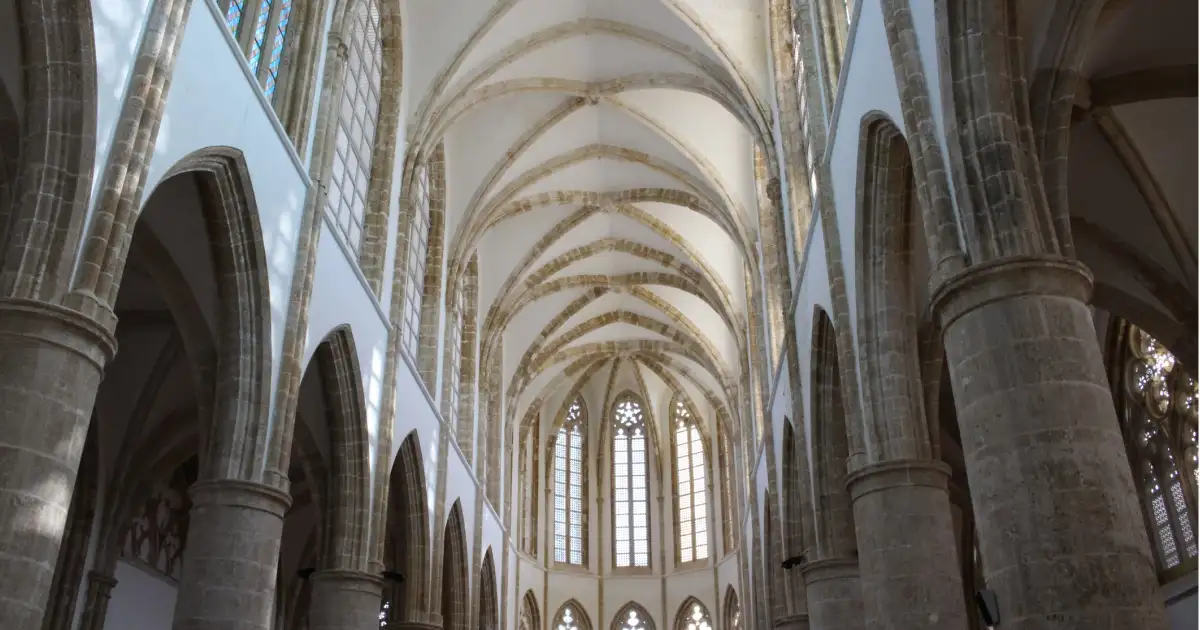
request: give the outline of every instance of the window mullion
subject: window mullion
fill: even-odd
[[[242,11],[237,33],[236,38],[240,49],[244,57],[248,60],[253,47],[255,28],[262,3],[269,0],[245,0],[242,6]]]
[[[271,53],[273,49],[282,8],[286,0],[272,0],[265,29],[259,63],[256,74],[256,78],[260,85],[265,86],[270,71]]]

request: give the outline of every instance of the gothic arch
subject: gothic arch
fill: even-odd
[[[330,471],[325,533],[328,539],[324,547],[323,568],[366,571],[369,558],[367,529],[370,509],[369,437],[367,433],[367,418],[362,380],[352,333],[347,326],[334,331],[317,348],[315,358],[320,370],[326,403],[330,450]]]
[[[812,384],[810,390],[812,396],[814,493],[817,500],[815,517],[817,553],[823,558],[849,558],[858,554],[851,501],[846,487],[847,467],[849,454],[845,411],[840,383],[836,333],[830,317],[819,307],[814,314],[812,352]]]
[[[479,630],[499,630],[498,613],[499,604],[496,580],[496,572],[492,549],[490,546],[485,553],[481,569],[479,597]]]
[[[430,517],[428,511],[424,463],[418,434],[415,429],[405,437],[396,454],[389,480],[387,531],[378,544],[384,546],[384,565],[406,577],[401,585],[392,584],[388,597],[391,619],[398,621],[424,621],[426,613],[423,603],[429,599],[427,589],[432,587],[428,580],[430,551],[429,541]]]
[[[707,607],[698,599],[693,596],[688,596],[680,605],[675,616],[674,630],[712,630],[715,625]],[[689,627],[689,623],[696,624]]]
[[[724,599],[724,604],[722,608],[724,614],[722,626],[724,630],[741,630],[742,626],[742,613],[739,599],[737,593],[732,584],[727,586]]]
[[[522,606],[518,623],[518,630],[543,630],[540,612],[536,597],[532,589],[528,589],[522,598]]]
[[[576,599],[572,598],[563,603],[556,612],[551,625],[550,630],[559,630],[560,626],[565,620],[565,615],[569,612],[571,615],[573,625],[579,630],[592,630],[593,626],[586,610]]]
[[[645,608],[636,602],[630,601],[623,605],[614,616],[609,630],[627,630],[631,629],[640,630],[655,630],[656,626],[652,617]]]
[[[451,508],[444,530],[441,581],[441,591],[440,608],[444,630],[467,630],[469,622],[469,599],[468,556],[465,527],[460,500],[456,500]]]

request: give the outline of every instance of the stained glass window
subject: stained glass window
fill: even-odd
[[[259,7],[258,15],[254,27],[252,45],[248,57],[248,62],[253,73],[257,74],[266,38],[271,9],[272,0],[261,0]]]
[[[264,90],[269,98],[273,96],[277,85],[279,72],[292,5],[292,0],[277,0],[280,5],[280,11],[277,19],[268,59],[267,74],[265,78]]]
[[[675,428],[676,487],[677,503],[676,523],[679,539],[679,560],[683,563],[706,559],[708,555],[707,514],[707,483],[703,439],[692,414],[681,398],[676,398],[672,405],[673,424]]]
[[[631,605],[629,605],[622,612],[618,613],[618,620],[619,624],[613,624],[621,630],[653,630],[653,625],[648,615]]]
[[[613,493],[615,562],[617,567],[649,567],[649,511],[647,471],[646,427],[641,403],[633,396],[623,396],[614,407],[613,470]]]
[[[735,473],[731,456],[730,443],[727,431],[720,429],[718,435],[718,450],[720,470],[721,494],[724,548],[726,553],[733,548],[738,537],[738,531],[739,521],[735,504],[736,500],[734,484]]]
[[[273,97],[278,84],[280,70],[283,60],[284,48],[294,0],[225,0],[229,3],[224,8],[226,25],[234,36],[246,57],[249,68],[259,81],[268,97]],[[248,15],[253,17],[252,22],[244,19]]]
[[[678,624],[679,630],[712,630],[712,626],[711,619],[707,610],[701,603],[694,601],[681,612],[685,616]]]
[[[230,0],[225,13],[226,22],[230,32],[237,36],[243,13],[244,0]]]
[[[585,557],[584,542],[584,521],[585,447],[586,411],[581,399],[577,397],[569,405],[555,441],[554,484],[554,544],[555,562],[582,565]]]
[[[429,166],[421,165],[417,170],[414,180],[415,191],[411,199],[412,206],[407,237],[406,287],[404,297],[403,348],[413,359],[418,356],[420,324],[425,277],[430,226],[430,187]]]
[[[1135,482],[1139,483],[1150,536],[1156,548],[1161,577],[1165,580],[1175,575],[1181,567],[1194,567],[1197,556],[1195,498],[1194,493],[1200,473],[1197,463],[1197,411],[1200,406],[1200,395],[1195,378],[1178,365],[1175,356],[1156,340],[1142,330],[1130,325],[1127,330],[1127,345],[1123,376],[1124,380],[1123,420]]]
[[[583,630],[579,612],[576,611],[574,606],[568,603],[561,608],[554,622],[554,630]]]
[[[327,195],[327,209],[348,244],[356,253],[360,245],[363,220],[365,211],[378,113],[381,75],[380,9],[377,0],[367,0],[358,5],[346,43],[348,52],[338,120],[332,168]]]

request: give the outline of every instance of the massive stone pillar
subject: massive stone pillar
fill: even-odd
[[[854,558],[832,558],[806,563],[800,567],[806,586],[810,624],[811,630],[859,630],[864,629],[862,595],[862,588],[859,577],[858,560]]]
[[[6,630],[40,630],[51,586],[94,401],[105,363],[115,354],[115,340],[107,329],[75,311],[39,301],[0,298],[0,595],[0,626]]]
[[[964,630],[968,625],[958,564],[947,486],[950,470],[944,463],[926,460],[892,460],[864,466],[849,473],[847,483],[852,499],[859,555],[863,623],[865,628],[905,630],[916,628],[943,630]]]
[[[284,515],[291,502],[287,494],[270,486],[241,480],[221,479],[197,482],[190,491],[193,503],[173,625],[174,630],[267,630],[271,629],[276,583],[276,575]]]
[[[310,606],[308,630],[378,630],[383,586],[383,578],[362,572],[343,570],[323,570],[312,575],[312,600]]]
[[[1003,627],[1011,630],[1109,627],[1150,629],[1167,627],[1149,544],[1087,301],[1092,277],[1080,264],[1047,256],[1014,256],[973,266],[944,284],[934,297],[934,308],[942,326],[987,585],[997,593]]]

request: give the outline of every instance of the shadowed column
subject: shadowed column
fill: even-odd
[[[312,575],[312,597],[308,625],[308,630],[378,630],[380,623],[379,617],[383,587],[383,581],[380,577],[356,571],[340,570],[323,570]]]

